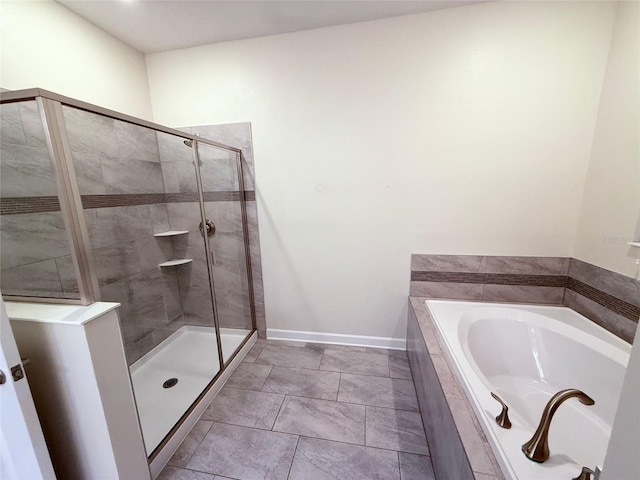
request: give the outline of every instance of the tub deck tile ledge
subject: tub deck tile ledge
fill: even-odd
[[[504,480],[504,476],[469,402],[448,349],[425,304],[426,297],[409,296],[409,305],[408,348],[411,369],[416,382],[425,380],[429,369],[434,372],[438,382],[432,382],[426,386],[432,399],[428,402],[418,397],[436,473],[437,480]],[[430,409],[434,408],[433,402],[440,402],[435,408],[442,409],[448,414],[441,418],[442,424],[436,425],[427,416]],[[438,428],[451,429],[455,430],[455,435],[442,435]]]

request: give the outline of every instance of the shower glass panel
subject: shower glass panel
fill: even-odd
[[[239,150],[195,136],[37,89],[1,93],[0,120],[1,269],[0,288],[11,299],[88,305],[97,300],[119,302],[120,328],[146,449],[152,460],[218,380],[223,369],[255,329],[245,205]]]
[[[64,105],[63,114],[91,248],[92,260],[102,301],[121,302],[120,318],[123,341],[147,452],[151,454],[220,371],[220,366],[212,297],[205,253],[205,243],[198,230],[201,217],[195,167],[192,150],[184,138]]]
[[[241,175],[239,154],[209,145],[197,142],[206,220],[210,222],[207,236],[211,254],[213,281],[215,288],[215,301],[221,334],[223,355],[225,363],[246,337],[251,333],[253,324],[247,260],[249,256],[247,237],[244,227],[246,226],[242,193]]]
[[[44,127],[37,102],[32,100],[4,104],[0,106],[1,127],[0,196],[1,265],[0,288],[4,294],[25,297],[44,297],[64,299],[81,299],[72,254],[72,248],[60,205],[55,175]]]

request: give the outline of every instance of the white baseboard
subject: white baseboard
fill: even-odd
[[[381,348],[396,350],[406,350],[406,339],[402,338],[381,337],[354,335],[312,332],[277,329],[267,329],[267,339],[318,343]]]

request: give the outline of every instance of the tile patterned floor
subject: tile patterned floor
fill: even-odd
[[[353,347],[259,340],[208,408],[160,475],[159,480],[433,480],[434,476],[410,370],[405,352]]]

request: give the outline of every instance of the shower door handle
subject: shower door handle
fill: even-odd
[[[204,227],[202,221],[199,225],[199,229],[202,236],[204,237],[205,233],[205,227],[206,229],[206,235],[210,237],[214,235],[216,230],[215,224],[211,220],[207,219],[206,220]]]

